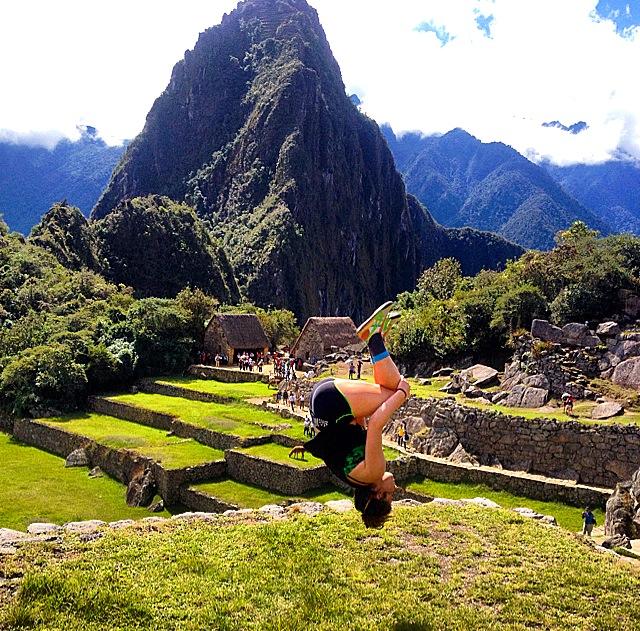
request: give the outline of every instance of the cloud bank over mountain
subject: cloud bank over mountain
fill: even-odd
[[[574,0],[565,3],[554,0],[402,0],[392,3],[381,0],[312,0],[342,71],[348,93],[358,93],[364,111],[380,123],[389,122],[397,132],[418,130],[425,134],[441,134],[459,126],[485,142],[504,141],[534,161],[549,160],[558,164],[597,163],[622,156],[640,159],[640,84],[631,77],[640,63],[639,15],[632,3],[618,1]],[[199,32],[216,23],[237,4],[234,0],[186,0],[178,5],[167,0],[101,1],[87,5],[76,0],[58,4],[27,0],[0,8],[0,46],[5,92],[12,96],[0,103],[0,137],[32,140],[40,134],[43,143],[51,143],[56,134],[76,138],[76,124],[91,122],[111,144],[136,135],[142,128],[147,111],[168,80],[174,61],[195,44]],[[587,127],[577,135],[558,127],[542,127],[547,121],[586,121]]]

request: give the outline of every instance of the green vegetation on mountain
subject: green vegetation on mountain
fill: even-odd
[[[96,129],[88,126],[81,129],[81,137],[78,141],[62,140],[52,149],[26,144],[16,144],[9,142],[0,142],[0,211],[11,228],[26,235],[46,211],[57,201],[64,200],[80,208],[87,217],[108,181],[111,173],[124,151],[124,146],[109,146],[97,136]],[[58,95],[52,98],[65,98]]]
[[[391,346],[402,362],[410,364],[425,361],[439,362],[471,355],[488,359],[505,350],[513,332],[529,328],[534,318],[548,318],[561,325],[571,321],[595,320],[619,314],[623,307],[620,289],[640,292],[640,238],[627,235],[618,235],[601,238],[581,222],[576,222],[570,229],[558,233],[556,245],[550,252],[527,252],[517,260],[510,262],[503,272],[482,271],[474,277],[464,277],[459,263],[452,259],[441,260],[421,275],[414,292],[405,292],[397,297],[406,314],[391,333]]]
[[[579,164],[568,166],[558,166],[547,163],[543,165],[549,173],[565,190],[582,204],[593,211],[616,232],[629,232],[640,235],[640,167],[637,161],[619,159],[597,164]]]
[[[496,233],[527,248],[549,249],[553,246],[555,234],[578,220],[605,234],[609,231],[606,217],[598,217],[565,192],[543,168],[532,163],[513,149],[501,143],[483,143],[461,129],[455,129],[442,136],[422,137],[416,134],[407,134],[397,139],[390,127],[384,126],[383,132],[395,157],[398,168],[403,173],[408,192],[416,196],[427,208],[438,222],[451,227],[471,227]]]
[[[198,287],[207,293],[215,296],[222,302],[237,302],[240,298],[233,274],[222,248],[215,244],[191,208],[183,204],[177,204],[165,197],[150,196],[125,201],[100,221],[95,223],[95,232],[100,244],[101,255],[108,263],[107,277],[114,282],[134,287],[139,294],[145,296],[174,297],[186,286]]]
[[[424,210],[411,208],[400,176],[377,125],[358,111],[346,94],[341,75],[315,11],[303,0],[248,0],[224,18],[221,24],[202,33],[197,43],[174,68],[169,85],[150,110],[143,132],[131,143],[92,215],[97,219],[106,218],[127,199],[157,193],[192,205],[225,247],[244,296],[256,305],[289,309],[303,321],[309,315],[345,313],[358,319],[388,296],[411,288],[421,270],[443,256],[461,257],[467,274],[498,265],[522,252],[506,242],[476,232],[473,236],[450,233],[436,225]]]
[[[82,249],[70,244],[77,236],[87,247],[84,252],[95,261],[94,241],[77,209],[58,204],[27,241],[19,233],[10,233],[6,224],[0,222],[0,405],[17,414],[41,415],[46,412],[72,410],[82,405],[87,394],[126,386],[140,376],[183,372],[202,345],[204,323],[216,309],[219,299],[199,289],[183,288],[175,298],[134,298],[132,290],[125,286],[112,284],[99,274],[84,267],[75,271],[58,263],[57,256],[72,266],[83,264],[73,255]],[[291,313],[263,311],[262,315],[266,321],[274,322],[273,334],[278,340],[291,326]],[[179,209],[176,213],[181,216],[194,217],[189,211]],[[65,223],[77,227],[77,231],[64,231]],[[152,213],[142,199],[142,214]],[[156,212],[172,214],[173,208]],[[207,236],[200,242],[208,246]]]
[[[55,203],[32,230],[29,237],[30,242],[52,253],[61,264],[68,269],[77,270],[84,268],[96,271],[102,271],[105,265],[99,259],[97,238],[90,224],[78,208],[65,203]]]
[[[14,600],[0,603],[0,627],[100,631],[106,628],[281,629],[302,629],[312,624],[321,629],[551,629],[563,630],[612,629],[631,631],[640,626],[639,575],[631,566],[598,553],[571,533],[537,524],[506,510],[428,505],[417,508],[397,508],[383,530],[367,532],[356,512],[272,521],[256,516],[233,519],[221,518],[212,524],[160,524],[156,533],[147,526],[107,534],[99,541],[84,543],[77,541],[30,547],[0,562],[3,575],[22,577]]]

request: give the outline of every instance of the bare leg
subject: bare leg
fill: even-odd
[[[374,377],[375,383],[389,389],[395,390],[400,382],[401,376],[396,366],[390,356],[373,364]]]
[[[351,408],[352,414],[357,418],[362,418],[371,416],[387,399],[395,393],[395,387],[392,389],[386,388],[379,384],[373,384],[365,382],[352,381],[340,379],[336,379],[335,384],[338,389],[344,396],[347,400]]]

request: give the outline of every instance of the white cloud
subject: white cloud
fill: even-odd
[[[531,0],[483,2],[468,0],[394,1],[392,17],[388,2],[352,0],[342,22],[334,19],[335,3],[330,0],[316,0],[315,4],[342,69],[347,89],[358,92],[365,111],[380,122],[388,122],[398,131],[419,130],[426,134],[444,133],[454,127],[461,127],[485,141],[502,141],[535,158],[548,158],[562,163],[602,161],[614,155],[619,147],[640,159],[640,131],[637,122],[640,112],[640,85],[633,77],[640,64],[640,38],[623,38],[616,34],[614,22],[593,18],[596,0]],[[568,125],[584,119],[590,128],[578,135],[541,127],[542,122],[559,120]],[[410,27],[427,21],[446,29],[452,39],[443,47],[433,33],[414,33]],[[491,39],[485,37],[475,21],[478,13],[491,17]]]
[[[484,141],[503,141],[533,158],[549,158],[562,163],[603,161],[621,149],[640,159],[640,82],[635,81],[635,69],[640,66],[640,38],[635,30],[621,38],[611,20],[594,19],[596,0],[394,0],[312,0],[342,70],[348,92],[358,92],[366,112],[381,123],[388,122],[398,131],[419,130],[426,134],[441,133],[460,126]],[[223,13],[235,7],[235,0],[137,0],[133,1],[23,0],[3,4],[0,13],[0,78],[6,97],[0,101],[0,129],[52,138],[51,130],[75,138],[77,123],[94,124],[106,140],[114,142],[137,134],[153,101],[167,85],[172,67],[195,42],[200,31],[219,22]],[[583,120],[589,124],[587,131],[574,135],[540,124],[556,119],[567,125]],[[434,23],[452,36],[443,47],[435,33],[416,30],[421,23]],[[476,23],[478,15],[492,17],[489,39]]]

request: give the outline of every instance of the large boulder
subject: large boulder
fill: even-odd
[[[545,390],[549,390],[550,384],[548,378],[543,374],[536,374],[525,377],[523,381],[523,385],[530,387],[540,388]]]
[[[460,442],[458,444],[454,451],[448,456],[448,460],[454,463],[459,464],[471,464],[475,466],[479,466],[479,461],[472,455],[467,452],[464,448]]]
[[[462,376],[466,376],[469,382],[478,387],[483,387],[491,385],[497,381],[498,374],[497,370],[488,366],[480,364],[477,364],[460,372]]]
[[[621,360],[625,360],[634,357],[640,356],[640,342],[633,340],[619,340],[611,350],[614,355]]]
[[[614,402],[606,402],[598,405],[592,410],[591,414],[591,418],[599,420],[607,419],[621,414],[624,412],[624,408],[618,403]]]
[[[532,323],[531,331],[531,335],[544,341],[547,341],[555,343],[562,343],[565,337],[562,329],[553,325],[546,320],[534,319]]]
[[[633,357],[623,361],[615,367],[612,377],[612,381],[617,385],[636,389],[640,389],[640,357]]]
[[[530,387],[523,385],[516,385],[502,403],[504,405],[510,407],[536,408],[541,407],[547,402],[549,394],[549,390],[535,387]]]
[[[612,321],[608,321],[599,324],[596,331],[596,335],[600,337],[615,337],[619,335],[621,331],[620,326],[616,322]]]
[[[157,485],[151,469],[144,469],[133,476],[127,488],[126,501],[129,506],[136,507],[148,507],[152,502],[157,490]]]
[[[616,485],[614,492],[608,500],[606,504],[605,531],[605,536],[623,535],[631,539],[633,539],[640,535],[637,530],[634,524],[635,510],[635,502],[633,497],[630,492],[631,483],[621,483]]]
[[[82,448],[78,448],[70,453],[67,457],[65,461],[65,467],[84,467],[89,465],[89,458],[86,450]]]
[[[591,334],[589,327],[587,325],[578,323],[569,323],[562,328],[566,344],[574,346],[587,347],[593,347],[598,346],[601,342],[600,338]]]
[[[454,451],[459,442],[457,434],[451,429],[444,427],[436,427],[414,436],[411,442],[411,447],[421,453],[437,457],[446,458]]]

